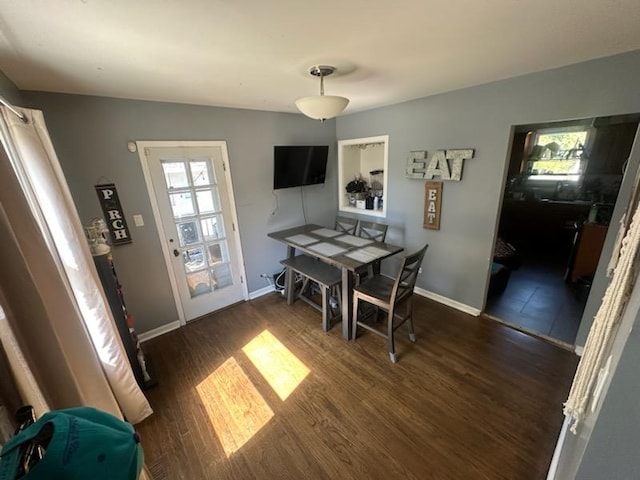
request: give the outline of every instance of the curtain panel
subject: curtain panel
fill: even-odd
[[[124,416],[131,423],[138,423],[152,413],[151,407],[136,382],[96,273],[82,226],[44,123],[42,112],[34,110],[22,110],[28,119],[26,123],[3,107],[0,118],[0,134],[4,148],[0,150],[0,237],[2,241],[0,252],[0,300],[2,304],[1,338],[24,401],[34,405],[39,416],[47,409],[56,409],[82,405],[92,406],[120,417]]]

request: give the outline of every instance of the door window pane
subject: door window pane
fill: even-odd
[[[214,266],[218,264],[227,262],[229,261],[227,247],[225,242],[219,242],[207,246],[208,258],[210,266]]]
[[[170,202],[174,217],[175,218],[180,218],[186,216],[190,216],[195,214],[194,206],[192,200],[192,196],[191,192],[183,192],[179,193],[175,193],[169,194]]]
[[[224,225],[221,216],[217,215],[215,216],[201,219],[201,227],[203,239],[205,242],[225,237]]]
[[[209,190],[202,190],[196,191],[196,196],[198,207],[200,214],[212,213],[220,211],[217,188]]]
[[[183,162],[176,162],[162,161],[162,167],[166,184],[168,189],[179,188],[184,188],[189,186],[189,183],[185,165]]]
[[[204,249],[201,245],[200,247],[185,250],[183,253],[183,258],[185,270],[187,272],[192,272],[203,269],[206,265],[206,261],[204,257]]]
[[[210,293],[212,290],[212,284],[208,269],[203,271],[192,273],[186,275],[189,291],[191,298],[199,296],[203,294]]]
[[[189,222],[178,223],[177,226],[180,244],[181,246],[190,245],[197,243],[200,241],[196,220],[188,221]]]
[[[215,184],[215,176],[213,172],[209,168],[209,162],[205,161],[190,161],[190,167],[194,186],[202,186],[206,185]]]
[[[230,266],[228,263],[225,263],[212,269],[211,271],[214,281],[215,289],[220,289],[233,284]]]

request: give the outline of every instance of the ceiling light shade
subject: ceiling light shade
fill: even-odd
[[[337,96],[328,96],[322,95],[320,96],[316,96],[304,97],[296,100],[295,105],[302,113],[311,118],[321,120],[333,118],[341,113],[345,109],[349,102],[348,98]]]
[[[335,71],[335,67],[321,65],[323,66],[314,66],[309,69],[309,75],[320,77],[320,95],[300,98],[295,103],[297,108],[305,115],[311,118],[323,121],[334,117],[338,115],[345,109],[349,102],[348,98],[337,96],[324,96],[324,77],[330,75]]]

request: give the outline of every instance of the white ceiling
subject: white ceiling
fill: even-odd
[[[346,112],[358,111],[640,48],[640,0],[623,0],[291,0],[2,0],[0,7],[0,69],[21,89],[293,112],[296,98],[319,93],[319,81],[306,73],[309,66],[320,63],[338,66],[343,75],[329,77],[325,83],[326,94],[347,96],[352,100]]]

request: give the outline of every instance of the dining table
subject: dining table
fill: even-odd
[[[341,309],[342,335],[344,339],[350,339],[351,333],[351,323],[353,319],[353,289],[357,274],[366,270],[375,263],[403,251],[402,247],[349,234],[314,224],[307,224],[269,233],[268,237],[283,243],[287,245],[287,258],[293,259],[298,251],[318,259],[341,270],[342,283],[341,288]],[[289,268],[285,270],[285,294],[287,303],[292,304],[295,299],[295,276]]]

